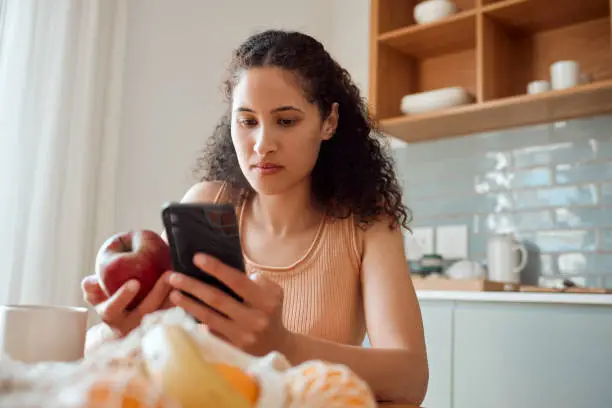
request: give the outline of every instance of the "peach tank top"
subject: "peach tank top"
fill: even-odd
[[[265,266],[254,262],[245,254],[245,262],[247,274],[258,272],[284,289],[283,322],[286,328],[290,331],[349,345],[362,345],[366,331],[361,288],[361,264],[363,245],[362,237],[352,217],[340,220],[326,217],[322,222],[310,247],[303,256],[290,265],[282,267]],[[227,188],[224,183],[215,199],[216,203],[228,201]],[[239,225],[242,225],[243,206],[236,209]]]

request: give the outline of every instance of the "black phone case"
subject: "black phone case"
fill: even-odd
[[[237,219],[234,208],[228,204],[169,203],[162,208],[162,219],[167,234],[174,270],[213,286],[227,293],[242,303],[242,298],[220,281],[202,270],[193,264],[193,258],[196,253],[204,253],[214,256],[224,263],[245,273],[245,268],[240,239]]]

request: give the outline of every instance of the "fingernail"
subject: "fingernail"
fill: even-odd
[[[169,278],[169,283],[176,285],[181,283],[182,279],[181,275],[178,273],[172,273]]]
[[[127,290],[132,291],[137,291],[139,287],[140,284],[138,280],[130,280],[127,284]]]
[[[196,262],[197,262],[204,265],[208,263],[209,259],[209,258],[206,254],[200,253],[199,253],[195,255],[196,259],[195,258]]]

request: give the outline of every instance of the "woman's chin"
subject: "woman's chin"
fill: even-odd
[[[277,195],[287,190],[291,187],[292,183],[287,180],[280,177],[262,177],[257,176],[253,177],[250,177],[248,181],[255,192],[260,195]]]

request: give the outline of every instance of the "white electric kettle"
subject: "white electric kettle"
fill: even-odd
[[[528,257],[526,247],[521,243],[516,240],[512,234],[499,234],[490,236],[487,246],[487,257],[488,279],[491,281],[520,284],[520,273],[526,266]]]

